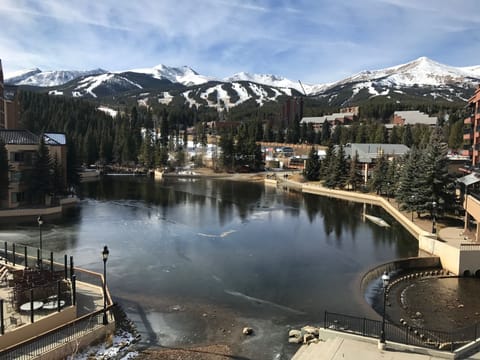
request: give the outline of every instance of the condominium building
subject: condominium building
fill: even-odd
[[[464,121],[464,132],[463,136],[464,144],[464,148],[461,155],[470,156],[472,160],[472,165],[475,166],[480,163],[480,85],[476,90],[474,94],[468,101],[468,107],[470,110],[470,115]]]

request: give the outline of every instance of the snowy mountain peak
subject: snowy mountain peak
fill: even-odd
[[[105,70],[99,69],[84,71],[42,71],[39,69],[34,69],[36,70],[27,71],[17,76],[7,78],[4,82],[14,85],[27,85],[43,87],[49,87],[62,85],[70,81],[83,76],[99,75],[105,73]]]
[[[468,82],[466,78],[479,76],[467,68],[462,68],[454,67],[442,64],[425,57],[421,57],[408,63],[378,70],[364,71],[358,73],[350,77],[335,83],[336,85],[354,82],[370,82],[374,81],[382,83],[383,85],[406,86],[420,85],[431,86],[442,86],[446,84]]]
[[[150,75],[155,78],[160,79],[166,79],[172,82],[176,83],[180,83],[187,86],[194,85],[199,85],[215,79],[200,75],[195,71],[188,66],[176,67],[171,67],[161,64],[160,64],[152,68],[145,68],[129,70],[131,72],[146,74]]]

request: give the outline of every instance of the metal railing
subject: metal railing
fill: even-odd
[[[110,314],[110,310],[115,306],[107,289],[106,298],[105,309],[90,312],[70,322],[42,334],[38,334],[35,338],[22,342],[0,351],[0,359],[32,359],[36,357],[72,342],[72,354],[76,351],[74,341],[84,335],[101,327],[105,327],[104,318],[104,314]],[[75,268],[72,257],[66,255],[60,256],[51,252],[47,254],[40,254],[39,249],[31,247],[8,242],[5,241],[0,249],[1,263],[24,266],[31,268],[37,268],[54,271],[62,274],[64,279],[70,279],[74,285],[77,280],[95,286],[102,288],[104,283],[103,275],[98,273],[79,268]],[[75,290],[72,288],[72,304],[75,304]],[[44,258],[42,255],[48,255]]]
[[[24,360],[31,359],[46,353],[75,340],[82,336],[103,326],[103,309],[94,313],[86,315],[48,332],[40,335],[32,339],[15,345],[0,352],[0,358],[6,360],[15,359]],[[76,353],[75,344],[72,344],[72,353]]]
[[[477,339],[480,328],[480,324],[476,324],[465,328],[447,332],[427,329],[411,326],[407,324],[403,325],[397,325],[387,321],[385,324],[385,340],[404,344],[451,352]],[[381,330],[382,322],[381,321],[341,314],[326,312],[324,318],[324,327],[327,329],[368,337],[373,338],[379,338]]]
[[[471,251],[480,251],[480,243],[461,243],[460,246],[460,250]]]

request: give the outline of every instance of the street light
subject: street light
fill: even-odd
[[[415,199],[415,195],[411,195],[410,197],[411,203],[411,221],[413,222],[414,205]]]
[[[390,276],[388,274],[386,270],[381,277],[383,286],[383,306],[382,321],[382,325],[380,337],[380,342],[384,347],[385,341],[385,322],[386,304],[386,300],[387,288],[390,280]]]
[[[39,243],[40,255],[38,259],[38,262],[39,268],[42,263],[42,230],[43,220],[41,216],[42,215],[38,216],[37,220],[39,228]]]
[[[435,234],[436,232],[436,206],[437,204],[434,200],[432,203],[432,234]]]
[[[108,258],[109,252],[108,247],[105,245],[102,252],[102,256],[104,265],[104,270],[103,289],[104,304],[103,315],[103,324],[107,326],[108,322],[106,311],[106,305],[107,301],[106,292],[106,263]]]

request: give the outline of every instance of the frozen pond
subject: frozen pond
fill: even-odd
[[[210,343],[234,343],[238,354],[253,359],[288,358],[287,354],[292,351],[286,340],[288,329],[300,325],[321,323],[324,310],[361,316],[372,313],[359,291],[359,276],[374,265],[398,258],[416,256],[418,249],[416,240],[379,208],[367,207],[367,213],[384,218],[391,225],[388,229],[363,220],[363,205],[311,195],[286,192],[260,184],[208,179],[158,182],[140,177],[105,177],[102,181],[84,184],[83,198],[77,210],[63,221],[45,221],[43,236],[43,248],[74,256],[76,266],[102,272],[101,252],[105,243],[111,250],[107,265],[108,285],[116,301],[122,305],[142,333],[144,345],[183,346]],[[3,226],[0,239],[36,246],[38,242],[38,229],[35,223]],[[247,339],[237,335],[245,325],[253,327],[257,335]]]

